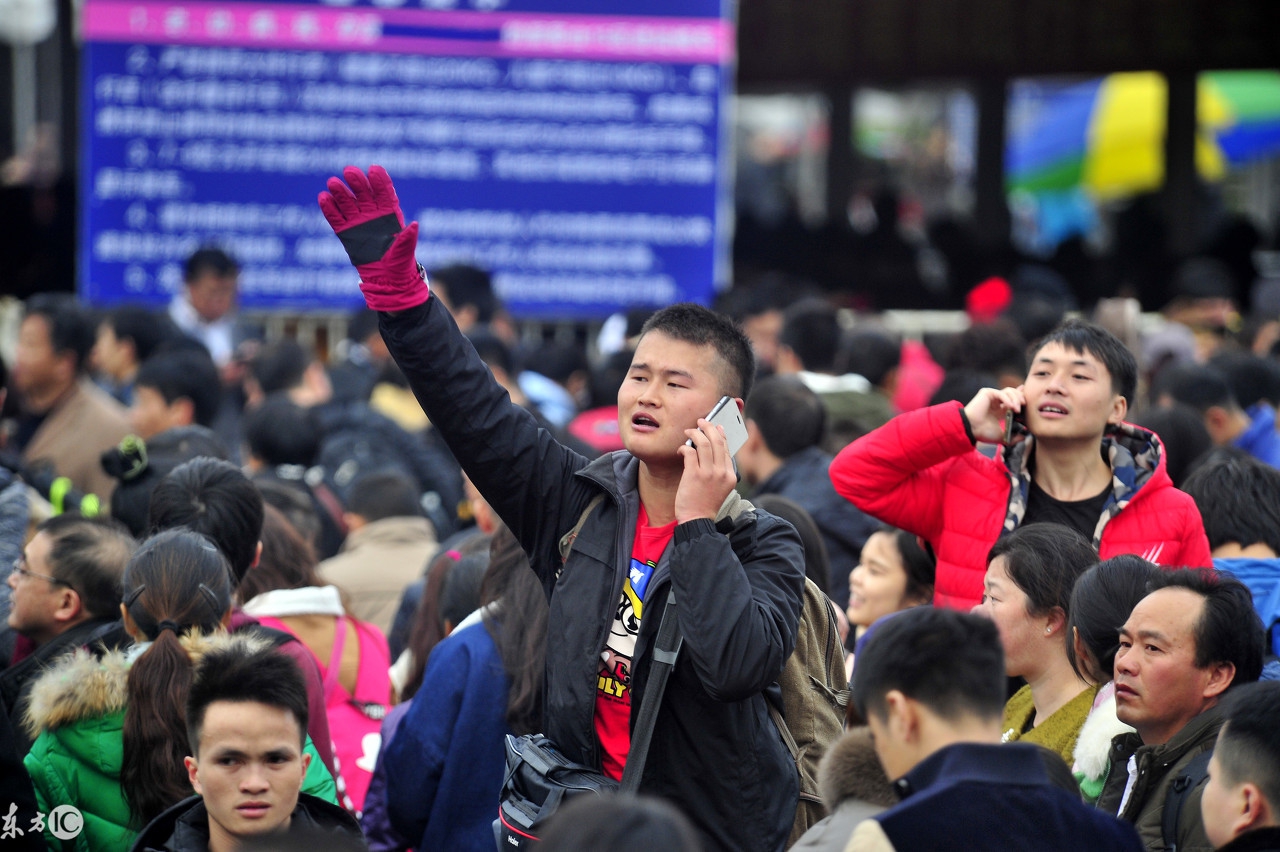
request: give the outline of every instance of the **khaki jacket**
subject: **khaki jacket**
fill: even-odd
[[[49,413],[24,450],[22,459],[27,465],[51,467],[58,475],[69,478],[75,488],[96,495],[106,504],[115,486],[115,480],[103,471],[99,460],[102,453],[117,446],[131,430],[126,409],[87,379],[81,378],[63,400]]]
[[[340,552],[319,564],[319,572],[325,583],[336,585],[347,594],[346,614],[375,625],[386,635],[390,635],[399,600],[406,586],[422,577],[429,561],[436,555],[439,547],[432,524],[423,517],[391,517],[372,522],[349,534]]]

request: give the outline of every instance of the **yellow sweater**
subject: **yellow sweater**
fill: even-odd
[[[1038,725],[1031,728],[1036,713],[1029,686],[1024,686],[1008,700],[1005,707],[1002,726],[1004,742],[1024,741],[1040,744],[1058,753],[1068,765],[1072,764],[1074,751],[1080,730],[1089,714],[1098,689],[1098,686],[1090,686]]]

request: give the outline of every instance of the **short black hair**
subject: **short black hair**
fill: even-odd
[[[1156,433],[1164,449],[1166,471],[1176,487],[1183,488],[1186,479],[1203,455],[1213,447],[1212,440],[1205,425],[1203,415],[1190,406],[1176,402],[1171,405],[1159,405],[1148,408],[1131,421]]]
[[[244,437],[250,453],[271,468],[287,465],[310,467],[314,464],[321,445],[321,433],[313,411],[298,405],[281,392],[270,396],[261,404],[247,413],[244,420]]]
[[[1219,407],[1233,411],[1240,407],[1224,374],[1214,367],[1198,364],[1182,364],[1165,369],[1160,375],[1154,389],[1157,396],[1167,395],[1203,414],[1210,408]]]
[[[833,373],[836,369],[837,361],[842,349],[843,332],[836,309],[829,301],[815,297],[809,297],[796,302],[784,310],[782,327],[779,333],[779,343],[788,347],[794,352],[805,370],[823,373]]]
[[[169,405],[183,398],[191,400],[195,424],[211,428],[221,407],[221,383],[217,367],[207,352],[191,349],[158,351],[141,364],[135,378],[135,386],[148,387],[157,391]]]
[[[694,852],[703,848],[697,833],[687,817],[668,801],[645,795],[635,796],[607,794],[603,796],[580,796],[571,801],[550,820],[539,848],[545,852],[585,852],[589,850],[610,849],[619,852],[639,852],[643,850],[666,850],[670,852]]]
[[[1000,537],[988,552],[987,565],[999,557],[1004,556],[1010,579],[1026,594],[1028,614],[1034,616],[1046,615],[1055,609],[1060,609],[1065,616],[1069,614],[1072,589],[1078,578],[1090,567],[1099,561],[1098,554],[1088,539],[1072,528],[1052,523],[1035,523],[1022,526]]]
[[[1204,607],[1195,632],[1196,651],[1195,666],[1202,669],[1217,663],[1233,663],[1235,670],[1231,688],[1258,680],[1262,671],[1266,640],[1263,624],[1254,606],[1251,592],[1245,584],[1231,575],[1208,568],[1184,568],[1159,572],[1150,583],[1151,592],[1167,588],[1181,588],[1194,592],[1204,599]]]
[[[837,364],[838,369],[843,367],[842,372],[851,372],[863,376],[872,386],[882,386],[891,372],[899,367],[901,362],[901,343],[894,335],[881,328],[870,327],[856,329],[847,337],[843,349],[843,364]]]
[[[1018,328],[1006,319],[974,325],[954,337],[943,365],[948,370],[969,369],[996,375],[1005,374],[1026,376],[1028,364],[1027,345]]]
[[[233,258],[223,250],[219,248],[206,246],[199,249],[188,257],[184,265],[184,281],[190,283],[198,279],[206,272],[211,272],[220,277],[233,277],[239,274],[239,267]]]
[[[562,385],[566,384],[575,373],[588,374],[590,367],[586,353],[581,346],[557,340],[549,340],[541,343],[525,360],[528,365],[536,365],[536,372]]]
[[[885,695],[896,689],[944,719],[953,720],[969,715],[988,720],[1002,718],[1007,692],[1004,657],[998,631],[990,619],[935,607],[916,607],[904,611],[879,624],[857,658],[850,695],[858,714],[865,720],[870,714],[882,719],[886,716]]]
[[[442,621],[447,620],[454,628],[480,606],[482,583],[490,562],[490,553],[483,551],[463,555],[452,567],[444,580],[440,595],[439,611]]]
[[[739,323],[775,311],[781,313],[789,306],[813,291],[813,287],[777,272],[770,271],[747,281],[741,281],[715,296],[714,309]]]
[[[745,415],[755,422],[769,451],[784,460],[803,450],[821,443],[826,428],[826,408],[819,396],[794,375],[775,374],[760,380],[745,403]]]
[[[297,340],[281,339],[262,347],[249,363],[249,371],[265,396],[297,388],[302,383],[305,372],[314,359],[312,355]]]
[[[1182,487],[1193,499],[1199,509],[1211,550],[1233,542],[1245,547],[1258,543],[1264,544],[1280,556],[1280,471],[1235,448],[1218,448],[1209,452],[1198,466],[1186,479]]]
[[[1222,710],[1223,724],[1217,739],[1214,753],[1226,781],[1233,786],[1247,781],[1257,785],[1273,810],[1280,808],[1280,682],[1266,681],[1246,685],[1235,690],[1223,701]]]
[[[641,337],[653,331],[658,331],[674,339],[697,346],[712,346],[726,370],[721,380],[721,393],[746,400],[750,394],[755,376],[755,358],[750,342],[739,326],[729,318],[694,303],[679,303],[659,310],[646,321],[641,332]]]
[[[1083,678],[1095,674],[1087,670],[1085,661],[1078,658],[1073,637],[1076,633],[1095,661],[1103,681],[1110,680],[1114,669],[1114,660],[1119,648],[1118,636],[1121,626],[1126,622],[1134,607],[1147,593],[1148,585],[1161,569],[1138,556],[1125,554],[1103,561],[1087,569],[1076,581],[1070,597],[1065,634],[1067,657],[1074,671]]]
[[[361,517],[368,523],[392,517],[419,517],[423,515],[418,487],[415,482],[403,474],[393,471],[375,471],[360,475],[353,481],[348,492],[346,507],[348,511]]]
[[[128,340],[133,344],[136,361],[140,363],[145,361],[164,344],[180,333],[167,314],[139,305],[122,305],[109,311],[103,316],[101,324],[109,327],[118,341]]]
[[[47,536],[51,544],[48,558],[50,575],[73,589],[80,597],[83,608],[92,617],[113,617],[118,610],[122,595],[122,584],[125,568],[138,545],[125,526],[112,519],[100,517],[88,518],[73,514],[54,515],[43,522],[35,530]]]
[[[379,332],[379,317],[378,312],[362,306],[349,316],[347,328],[347,339],[356,343],[362,344],[372,335]]]
[[[200,736],[208,707],[215,702],[254,702],[287,710],[298,723],[300,749],[305,742],[309,721],[307,688],[297,662],[271,648],[253,648],[246,643],[233,643],[206,652],[196,665],[194,678],[187,699],[187,733],[192,755],[199,757]]]
[[[929,400],[929,405],[936,405],[953,401],[958,401],[966,404],[982,390],[986,388],[995,387],[998,381],[992,374],[965,367],[948,370],[944,376],[942,382]]]
[[[152,493],[149,514],[151,533],[182,526],[204,535],[213,542],[229,561],[237,584],[255,561],[264,519],[263,499],[257,488],[234,464],[209,457],[198,457],[177,467],[161,480]]]
[[[1076,318],[1066,320],[1049,334],[1035,343],[1031,351],[1032,359],[1047,345],[1056,343],[1069,351],[1088,354],[1099,360],[1108,371],[1113,392],[1123,397],[1132,406],[1135,402],[1138,368],[1134,355],[1120,339],[1102,326]]]
[[[39,316],[45,321],[52,350],[58,356],[69,354],[73,356],[77,372],[83,371],[90,353],[96,341],[97,323],[89,311],[77,302],[73,295],[61,293],[43,293],[30,296],[25,305],[25,317]]]
[[[476,309],[476,322],[486,324],[492,321],[498,309],[498,300],[495,294],[489,272],[476,266],[467,264],[454,264],[431,270],[428,277],[433,284],[437,283],[443,286],[446,300],[455,310],[470,305]]]
[[[1262,358],[1245,351],[1230,350],[1217,352],[1209,361],[1210,366],[1220,371],[1230,386],[1232,393],[1240,407],[1247,410],[1260,402],[1265,402],[1274,406],[1280,399],[1280,366],[1270,359]]]

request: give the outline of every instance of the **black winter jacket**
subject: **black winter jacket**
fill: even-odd
[[[147,825],[135,840],[130,852],[207,852],[210,840],[209,819],[204,800],[199,796],[192,796],[177,803],[161,813]],[[286,834],[304,834],[313,841],[325,838],[334,845],[330,848],[347,850],[368,848],[358,823],[347,811],[322,799],[300,792],[297,804],[293,810]]]
[[[684,645],[658,715],[640,791],[665,798],[683,810],[701,831],[707,850],[782,850],[795,814],[799,786],[795,766],[770,719],[765,696],[794,647],[803,594],[803,548],[791,525],[758,509],[733,521],[696,520],[680,525],[646,589],[645,612],[661,612],[670,589],[677,592]],[[545,698],[545,731],[570,759],[599,768],[603,759],[594,724],[598,663],[621,595],[640,506],[637,484],[639,461],[623,450],[591,462],[556,442],[526,411],[512,404],[438,300],[433,298],[420,307],[380,317],[382,335],[424,409],[470,478],[521,542],[550,599]],[[632,725],[641,706],[651,661],[649,652],[660,619],[642,619],[632,664]],[[558,544],[601,490],[609,497],[587,518],[566,561],[561,560]]]

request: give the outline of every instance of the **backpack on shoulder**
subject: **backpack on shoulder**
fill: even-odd
[[[827,815],[816,783],[818,765],[825,752],[843,735],[845,710],[849,697],[849,687],[834,606],[816,583],[806,577],[795,648],[778,679],[782,697],[781,708],[769,701],[770,715],[795,763],[799,782],[799,801],[788,844],[792,844],[811,827]],[[567,559],[573,543],[589,516],[606,498],[601,492],[592,498],[571,530],[560,539],[560,553],[562,561]],[[737,518],[756,507],[735,492],[730,492],[717,519],[727,517]]]
[[[794,844],[808,829],[826,816],[826,810],[818,789],[817,775],[818,765],[825,753],[843,735],[845,708],[849,699],[849,686],[845,670],[843,650],[833,605],[815,582],[806,577],[802,610],[795,649],[787,661],[779,678],[783,708],[770,704],[770,714],[796,764],[800,787],[797,811],[788,845]]]
[[[1212,749],[1196,755],[1181,770],[1167,789],[1161,827],[1164,846],[1168,852],[1177,852],[1178,826],[1183,808],[1192,791],[1208,777],[1208,764],[1212,754]]]

